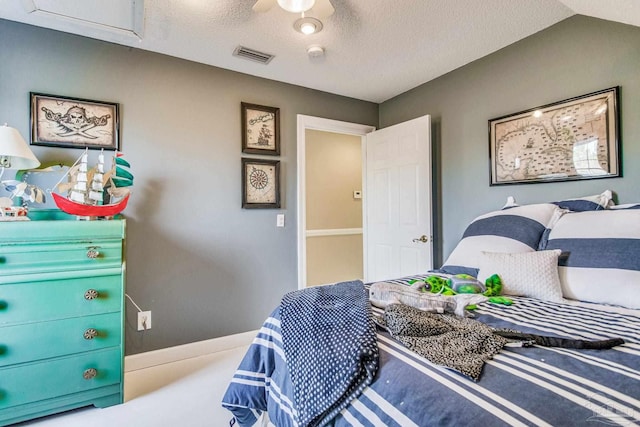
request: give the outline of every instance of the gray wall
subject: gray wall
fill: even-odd
[[[523,204],[598,193],[609,187],[617,193],[619,203],[640,200],[640,143],[640,28],[577,16],[379,105],[262,79],[152,53],[0,20],[0,122],[7,122],[29,138],[29,91],[120,102],[123,150],[132,164],[137,183],[129,206],[125,212],[128,222],[127,291],[144,310],[153,310],[153,329],[144,333],[135,332],[135,311],[128,302],[127,354],[135,353],[255,329],[286,291],[296,289],[295,182],[296,113],[366,124],[384,127],[429,113],[433,119],[435,213],[437,222],[436,265],[449,254],[470,220],[484,212],[502,207],[509,194]],[[624,178],[558,183],[489,187],[487,123],[489,119],[620,84]],[[240,105],[242,101],[282,108],[282,210],[240,210]],[[79,154],[76,150],[32,147],[41,161],[73,161]],[[276,212],[285,212],[287,227],[275,228]]]
[[[29,91],[120,103],[122,149],[131,163],[136,182],[129,206],[124,212],[128,221],[127,256],[127,293],[145,310],[152,310],[152,330],[142,333],[137,332],[135,309],[127,300],[126,353],[130,354],[257,329],[285,292],[297,289],[296,238],[296,113],[377,126],[378,105],[254,77],[170,57],[67,34],[0,20],[0,121],[17,128],[25,138],[29,139]],[[241,156],[240,105],[241,101],[281,108],[281,159],[282,210],[241,210],[240,160]],[[59,161],[73,162],[79,155],[78,150],[32,146],[40,162]],[[286,213],[286,228],[276,228],[276,213]]]
[[[380,105],[380,128],[426,114],[432,114],[433,130],[436,213],[441,253],[436,265],[446,258],[460,238],[467,224],[479,214],[501,208],[510,194],[521,204],[556,200],[599,193],[606,189],[614,190],[619,203],[640,202],[640,120],[640,43],[640,28],[581,16],[574,16],[530,37],[387,101]],[[517,185],[489,186],[488,120],[506,115],[618,85],[621,89],[622,167],[624,177],[570,182]]]

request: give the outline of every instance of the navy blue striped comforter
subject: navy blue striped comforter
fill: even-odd
[[[506,327],[525,332],[561,337],[592,340],[620,337],[627,343],[609,350],[578,350],[544,347],[508,347],[486,364],[480,381],[474,382],[459,374],[432,364],[396,342],[386,332],[377,332],[380,368],[374,382],[355,400],[334,419],[334,426],[493,426],[510,425],[521,426],[640,425],[640,311],[611,306],[576,302],[563,304],[544,302],[530,298],[514,297],[515,303],[512,307],[484,304],[476,311],[478,320],[496,327]],[[277,309],[264,323],[229,385],[222,403],[233,415],[241,426],[253,425],[263,412],[267,413],[271,424],[279,427],[296,426],[296,411],[292,401],[292,388],[283,351],[279,317]]]

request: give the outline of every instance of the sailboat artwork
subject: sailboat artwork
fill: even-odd
[[[130,165],[123,157],[122,153],[116,152],[113,157],[112,168],[105,172],[104,159],[104,152],[101,150],[94,168],[88,169],[88,150],[85,150],[74,164],[55,186],[60,194],[52,191],[52,196],[56,205],[63,211],[83,219],[88,219],[96,217],[111,217],[121,212],[126,208],[130,194],[130,188],[133,184],[133,176],[129,170]],[[68,182],[61,182],[68,175]]]

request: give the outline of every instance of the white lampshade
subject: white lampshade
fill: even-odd
[[[300,13],[308,10],[312,8],[315,4],[315,0],[277,0],[280,7],[287,11],[295,13]]]
[[[0,127],[0,166],[10,169],[14,169],[21,170],[37,168],[41,164],[30,149],[27,143],[16,129],[5,125]]]

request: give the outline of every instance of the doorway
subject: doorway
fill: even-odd
[[[426,115],[376,131],[374,127],[309,116],[298,115],[297,132],[298,234],[298,288],[305,288],[308,284],[308,240],[309,236],[307,204],[307,137],[314,131],[356,136],[361,148],[361,170],[362,259],[361,263],[364,282],[382,280],[428,272],[433,266],[433,252],[431,190],[431,117]],[[342,227],[331,232],[343,237],[353,233]],[[324,277],[323,283],[336,282],[344,277],[333,280]],[[349,189],[355,198],[357,189]],[[348,252],[348,245],[339,249]],[[320,267],[327,266],[328,262],[320,263]]]
[[[316,177],[317,166],[307,165],[307,152],[311,150],[316,154],[323,152],[319,144],[327,143],[329,150],[320,155],[330,157],[336,153],[330,153],[341,146],[346,147],[352,162],[355,145],[360,146],[360,158],[357,166],[360,171],[365,153],[364,136],[376,129],[374,127],[309,116],[298,115],[297,162],[298,204],[297,208],[298,228],[298,288],[334,281],[329,278],[334,277],[335,281],[364,270],[364,253],[359,257],[355,254],[361,265],[355,266],[345,262],[333,265],[331,272],[321,267],[328,264],[322,259],[329,256],[339,256],[341,251],[350,256],[353,264],[354,254],[349,248],[358,243],[362,249],[362,199],[356,198],[355,191],[362,191],[362,187],[358,188],[343,187],[351,195],[350,218],[343,222],[337,222],[338,215],[332,215],[329,209],[322,212],[322,219],[317,215],[308,215],[307,207],[316,208],[308,203],[307,181],[308,171]],[[353,217],[354,208],[360,211],[359,223],[355,223]],[[309,260],[308,256],[312,256],[314,260]]]
[[[306,157],[305,161],[306,173],[306,212],[307,286],[312,286],[364,278],[363,246],[362,165],[362,140],[358,136],[306,129]]]

